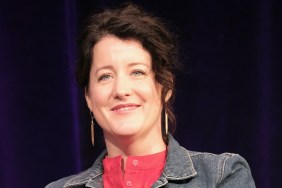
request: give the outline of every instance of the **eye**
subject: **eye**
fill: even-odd
[[[113,77],[109,74],[103,74],[105,75],[101,75],[98,80],[99,81],[103,81],[108,80]]]
[[[136,76],[136,77],[145,75],[145,72],[141,70],[136,70],[132,72],[131,75]]]

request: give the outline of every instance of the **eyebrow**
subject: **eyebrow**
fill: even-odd
[[[113,69],[113,66],[111,65],[105,65],[107,66],[103,66],[101,67],[96,69],[95,71],[96,75],[100,70],[107,69]]]
[[[130,63],[128,66],[130,67],[138,65],[143,65],[149,68],[150,66],[145,63],[139,62],[132,62],[134,63]]]
[[[101,67],[100,67],[96,69],[95,73],[97,74],[100,70],[107,69],[114,69],[113,65],[106,65]],[[150,68],[150,66],[145,63],[139,62],[132,62],[131,64],[130,62],[128,66],[131,67],[138,65],[142,65],[148,67],[146,68]]]

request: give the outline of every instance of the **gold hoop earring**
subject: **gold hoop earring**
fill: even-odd
[[[94,145],[94,116],[92,112],[90,112],[91,120],[91,141],[93,147]]]
[[[168,116],[166,112],[165,113],[165,134],[168,135]]]

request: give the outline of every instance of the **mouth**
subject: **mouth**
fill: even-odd
[[[120,104],[118,105],[117,105],[112,108],[111,107],[111,111],[120,112],[128,112],[132,111],[141,106],[142,105],[134,104]]]

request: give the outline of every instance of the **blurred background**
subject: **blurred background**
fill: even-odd
[[[282,129],[282,25],[281,0],[240,0],[232,1],[220,0],[216,1],[200,0],[175,1],[138,0],[134,1],[150,12],[166,20],[178,37],[180,54],[180,62],[183,66],[176,76],[176,99],[174,107],[178,123],[174,135],[180,144],[191,150],[216,153],[229,152],[238,153],[249,162],[257,187],[262,188],[279,187],[281,183],[280,179],[282,151],[281,147],[282,139],[281,133]],[[47,1],[29,0],[12,0],[0,2],[0,177],[1,187],[7,188],[22,187],[44,187],[47,183],[89,168],[98,154],[104,147],[102,133],[98,126],[95,127],[95,147],[91,147],[89,112],[86,107],[82,91],[75,83],[74,70],[78,36],[84,20],[92,13],[106,7],[113,7],[125,1],[105,0],[51,0]]]

